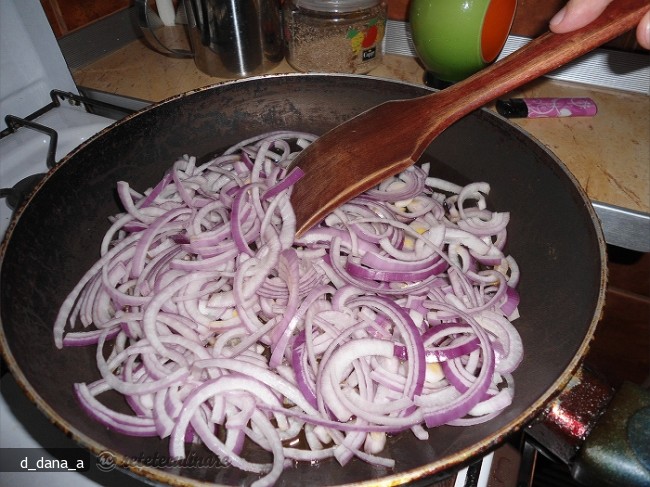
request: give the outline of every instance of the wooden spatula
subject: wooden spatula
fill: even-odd
[[[390,101],[373,108],[332,129],[314,142],[299,155],[292,165],[300,167],[306,175],[296,183],[291,199],[297,216],[297,236],[301,235],[337,207],[385,179],[402,171],[416,162],[432,140],[460,118],[508,92],[569,62],[633,28],[650,8],[649,0],[614,0],[599,18],[580,30],[565,34],[546,33],[513,53],[469,78],[439,92],[413,99]]]

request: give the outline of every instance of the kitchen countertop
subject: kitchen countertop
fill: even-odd
[[[636,250],[650,251],[650,96],[544,78],[531,82],[507,97],[591,97],[598,106],[597,116],[584,118],[516,119],[511,120],[538,140],[563,161],[595,203],[599,215],[604,222],[613,216],[616,220],[614,225],[604,224],[607,241],[618,245],[617,234],[629,230],[627,226],[631,220],[634,229],[623,245]],[[171,96],[227,80],[208,76],[197,69],[192,60],[167,57],[152,50],[140,40],[136,40],[88,65],[73,71],[73,78],[78,86],[109,93],[157,103]],[[424,71],[418,61],[412,57],[391,54],[384,56],[383,64],[368,74],[422,85]],[[284,61],[269,73],[286,73],[295,71]],[[605,205],[607,215],[599,211],[599,205]],[[625,222],[624,228],[616,228]]]

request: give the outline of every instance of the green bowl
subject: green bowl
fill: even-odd
[[[516,0],[411,0],[409,16],[413,43],[417,53],[425,68],[439,80],[453,83],[468,77],[494,61],[502,50],[511,28],[516,9]]]

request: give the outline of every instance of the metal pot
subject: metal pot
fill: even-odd
[[[98,256],[99,243],[108,225],[108,216],[119,211],[115,196],[116,181],[125,180],[141,191],[154,184],[179,154],[206,156],[257,133],[283,128],[320,133],[365,109],[389,99],[414,97],[427,92],[421,87],[361,76],[303,74],[264,77],[231,82],[176,96],[122,120],[83,145],[52,170],[18,212],[1,247],[1,343],[5,361],[27,394],[52,421],[94,453],[110,451],[118,462],[151,479],[180,486],[205,481],[228,485],[247,485],[257,477],[233,468],[163,470],[135,464],[129,459],[167,454],[167,443],[153,438],[128,438],[107,430],[84,416],[73,396],[72,383],[97,379],[93,348],[55,349],[51,326],[64,297]],[[514,403],[502,414],[486,424],[464,428],[442,426],[431,433],[429,442],[421,442],[408,433],[389,438],[385,453],[397,459],[392,472],[357,460],[342,468],[333,460],[314,465],[301,464],[286,470],[278,485],[332,485],[358,483],[365,485],[393,485],[423,478],[463,464],[497,446],[508,435],[530,424],[574,376],[587,349],[603,307],[606,276],[606,260],[603,236],[590,201],[565,166],[530,136],[487,110],[479,110],[452,126],[429,147],[424,158],[432,163],[432,174],[458,182],[485,181],[491,183],[490,206],[512,210],[508,247],[522,268],[520,318],[516,323],[525,345],[525,359],[515,374],[516,388]],[[108,406],[120,405],[120,398],[114,396]]]

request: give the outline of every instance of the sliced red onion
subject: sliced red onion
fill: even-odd
[[[514,392],[513,372],[523,358],[523,345],[512,321],[518,316],[520,270],[505,248],[509,212],[488,209],[489,184],[476,182],[464,187],[427,176],[427,168],[412,167],[342,206],[298,240],[294,240],[295,216],[288,198],[301,173],[285,171],[300,149],[316,138],[309,134],[279,131],[245,140],[199,166],[194,157],[182,156],[154,187],[141,193],[121,181],[116,189],[125,212],[114,216],[99,250],[99,257],[62,304],[53,329],[56,346],[95,346],[99,379],[93,383],[74,385],[80,405],[92,418],[122,434],[168,437],[171,457],[184,457],[186,443],[200,441],[223,461],[261,476],[253,485],[273,485],[293,460],[312,462],[334,457],[343,466],[355,458],[391,469],[395,461],[381,456],[388,435],[410,430],[418,439],[428,439],[428,428],[444,424],[463,426],[490,420],[510,405]],[[133,414],[113,411],[101,402],[101,394],[110,390],[123,394]],[[273,461],[260,464],[245,458],[249,441],[270,452]],[[299,437],[305,437],[307,445],[294,446]]]

